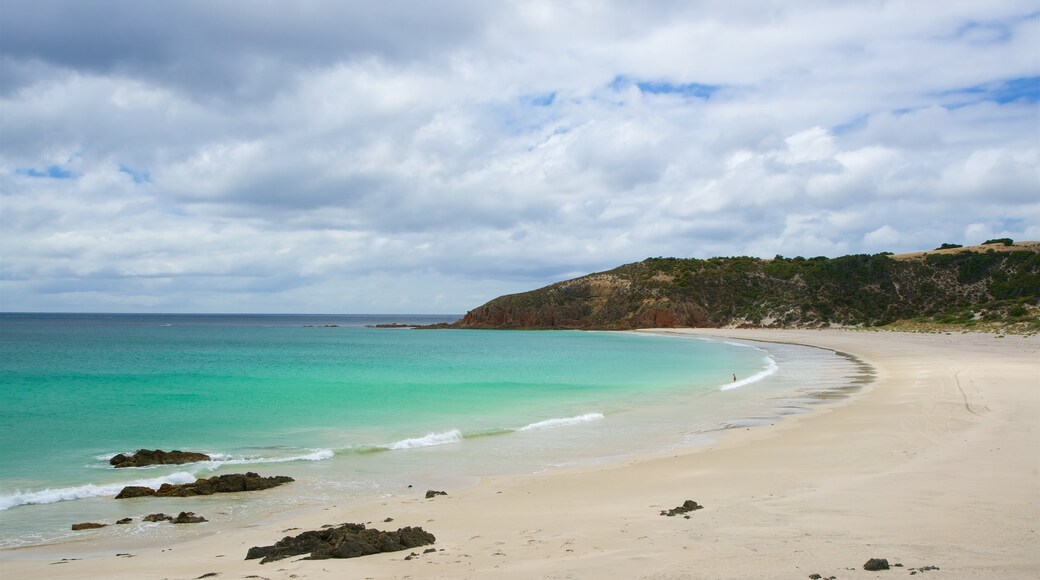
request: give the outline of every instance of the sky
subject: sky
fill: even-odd
[[[117,312],[463,313],[493,298],[654,256],[823,256],[932,249],[943,243],[975,244],[995,237],[1040,241],[1040,5],[1036,0],[526,1],[224,1],[0,0],[0,311]]]

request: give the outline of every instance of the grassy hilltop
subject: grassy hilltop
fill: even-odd
[[[966,248],[948,244],[937,250],[907,254],[852,255],[835,258],[776,257],[769,260],[746,257],[699,259],[653,258],[517,294],[501,296],[467,313],[455,326],[463,328],[519,328],[622,329],[659,327],[786,326],[798,327],[839,326],[874,327],[908,322],[995,328],[1032,332],[1040,330],[1040,243],[1001,239]]]

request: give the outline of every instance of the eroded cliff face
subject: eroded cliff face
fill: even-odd
[[[653,327],[691,327],[712,326],[701,307],[690,303],[678,302],[651,288],[640,287],[629,279],[609,274],[595,274],[555,284],[534,292],[500,297],[467,313],[455,326],[481,328],[526,328],[627,329]]]

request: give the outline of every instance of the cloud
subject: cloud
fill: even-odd
[[[489,298],[651,256],[816,255],[920,249],[993,237],[1040,238],[1040,84],[1040,18],[1031,2],[950,2],[936,7],[811,1],[779,3],[655,3],[447,2],[432,6],[308,1],[289,11],[274,4],[243,2],[116,3],[7,2],[0,25],[0,174],[2,246],[0,309],[333,312],[461,312]]]

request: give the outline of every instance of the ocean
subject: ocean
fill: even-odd
[[[528,473],[564,466],[589,464],[710,442],[721,430],[769,423],[855,389],[869,380],[870,369],[854,359],[830,351],[800,346],[613,332],[377,329],[370,324],[451,322],[458,316],[0,314],[0,548],[67,540],[89,534],[147,541],[204,533],[281,511],[468,485],[483,476]],[[267,492],[185,499],[112,499],[123,486],[189,482],[196,478],[245,471],[292,476],[298,481]],[[141,448],[199,451],[212,455],[212,462],[115,470],[107,458]],[[211,521],[194,527],[139,523],[142,515],[158,512],[200,512]],[[72,522],[111,522],[129,516],[137,523],[88,532],[70,532]]]

